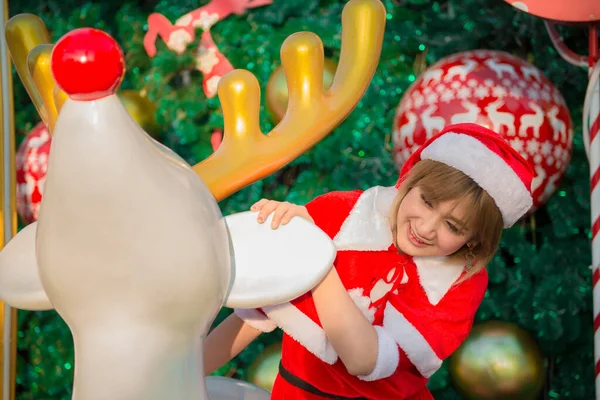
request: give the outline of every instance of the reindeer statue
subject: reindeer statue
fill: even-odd
[[[55,93],[66,93],[69,99],[49,104],[58,110],[39,220],[20,231],[0,253],[0,298],[14,308],[39,310],[55,309],[68,325],[74,337],[75,357],[73,400],[207,400],[211,400],[266,399],[269,395],[250,385],[217,376],[205,382],[202,363],[203,340],[221,306],[249,308],[286,301],[312,288],[329,267],[336,252],[318,228],[300,220],[275,233],[266,226],[257,227],[250,212],[223,218],[216,202],[282,167],[320,141],[353,110],[368,86],[378,62],[385,23],[385,10],[379,0],[351,0],[344,8],[341,58],[333,85],[325,94],[322,87],[323,50],[321,40],[312,33],[295,33],[282,44],[281,56],[289,88],[289,108],[283,120],[266,136],[260,132],[258,120],[260,98],[258,82],[248,71],[234,70],[222,78],[217,89],[224,113],[224,142],[212,156],[192,168],[170,150],[153,140],[131,119],[115,93],[125,72],[122,52],[110,35],[88,27],[70,32],[54,45],[50,63],[29,63],[30,73],[41,82],[55,81]],[[299,265],[267,266],[261,258],[266,247],[275,243],[286,251],[302,251]],[[10,48],[13,57],[30,53]]]

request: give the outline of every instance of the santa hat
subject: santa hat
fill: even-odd
[[[505,229],[510,227],[530,209],[533,203],[531,193],[531,183],[534,173],[529,163],[498,134],[484,127],[470,123],[461,123],[447,126],[444,130],[427,140],[416,152],[411,155],[402,168],[398,186],[405,175],[418,161],[427,159],[440,162],[459,170],[471,178],[493,198],[503,217]]]

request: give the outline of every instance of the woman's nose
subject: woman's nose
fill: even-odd
[[[423,239],[430,240],[434,238],[438,223],[437,219],[432,217],[428,217],[430,218],[425,218],[421,219],[420,223],[417,227],[417,234]]]

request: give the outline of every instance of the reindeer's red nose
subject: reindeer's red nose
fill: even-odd
[[[51,67],[54,78],[58,86],[69,95],[70,99],[88,101],[95,100],[115,93],[123,78],[125,71],[125,66],[123,53],[120,47],[112,37],[103,31],[91,28],[81,28],[72,31],[63,36],[54,47],[51,58]]]

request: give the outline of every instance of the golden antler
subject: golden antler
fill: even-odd
[[[28,56],[28,69],[30,74],[41,97],[49,119],[45,122],[50,132],[52,132],[57,119],[60,108],[67,97],[65,93],[57,87],[51,71],[51,56],[53,44],[43,44],[32,49]],[[58,100],[55,96],[59,96]]]
[[[60,109],[67,95],[57,87],[50,70],[50,57],[53,46],[50,42],[50,37],[44,22],[38,17],[31,14],[17,14],[6,23],[5,35],[10,54],[19,76],[42,120],[51,133],[56,122]]]
[[[225,121],[223,142],[213,155],[193,167],[208,186],[217,200],[221,200],[240,189],[272,173],[293,160],[320,141],[350,114],[366,90],[378,64],[385,26],[385,9],[379,0],[351,0],[345,5],[342,17],[342,49],[336,75],[329,92],[323,93],[322,82],[324,58],[322,42],[315,34],[305,32],[294,34],[287,38],[281,49],[281,58],[288,85],[289,99],[287,112],[279,124],[267,136],[262,133],[259,126],[260,89],[256,78],[247,71],[235,70],[225,75],[219,82],[218,93]]]
[[[45,25],[37,16],[30,14],[20,14],[7,21],[5,31],[5,36],[10,54],[18,74],[35,107],[43,121],[47,123],[48,113],[44,106],[43,101],[34,83],[27,66],[27,57],[30,51],[35,47],[41,44],[50,43],[50,38]]]
[[[66,96],[56,85],[51,73],[50,64],[50,57],[53,46],[50,42],[50,37],[44,22],[38,17],[31,14],[19,14],[10,19],[6,24],[5,35],[9,50],[19,76],[42,120],[51,133],[56,122],[60,108]]]
[[[287,112],[278,125],[267,136],[262,133],[259,126],[260,90],[256,78],[248,71],[234,70],[220,80],[218,93],[223,109],[225,124],[224,140],[217,151],[207,159],[195,165],[194,169],[208,186],[217,200],[221,200],[244,187],[272,173],[293,160],[320,141],[350,114],[366,90],[378,64],[385,26],[385,8],[379,0],[351,0],[345,5],[342,17],[342,49],[335,78],[328,92],[323,93],[322,82],[324,58],[322,41],[316,35],[306,32],[290,35],[282,45],[281,58],[288,86],[289,98]],[[7,22],[6,36],[10,52],[22,80],[41,117],[51,131],[67,96],[56,85],[50,71],[50,55],[52,47],[45,25],[38,17],[30,14],[19,14]]]

